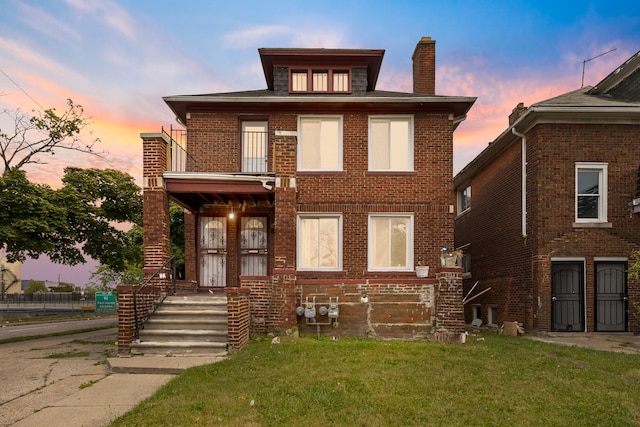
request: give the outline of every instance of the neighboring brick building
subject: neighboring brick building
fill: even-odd
[[[198,290],[208,292],[226,288],[228,294],[249,293],[249,328],[254,335],[297,325],[308,332],[336,336],[415,338],[430,335],[442,340],[458,340],[464,329],[462,307],[461,269],[440,268],[440,248],[453,243],[455,196],[452,183],[452,134],[473,104],[476,98],[435,95],[435,42],[427,37],[420,40],[414,54],[414,94],[375,90],[384,50],[259,48],[267,86],[265,90],[165,97],[166,102],[186,129],[186,156],[181,157],[175,140],[166,134],[141,134],[144,144],[144,200],[145,270],[151,274],[169,258],[168,200],[175,200],[187,210],[185,221],[186,280],[197,282]],[[420,264],[432,267],[429,277],[417,277],[415,267]]]
[[[634,213],[630,202],[640,196],[637,185],[640,155],[640,56],[636,55],[595,86],[584,88],[525,107],[519,103],[509,118],[509,127],[453,179],[458,201],[455,228],[456,247],[465,251],[465,297],[478,282],[467,299],[465,310],[467,322],[479,317],[485,324],[501,325],[505,321],[521,321],[529,331],[640,331],[632,303],[640,300],[640,289],[637,282],[627,280],[626,270],[633,252],[640,247],[640,217]]]

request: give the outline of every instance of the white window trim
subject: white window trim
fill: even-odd
[[[301,171],[322,172],[343,171],[343,115],[299,115],[297,124],[298,128],[297,135],[298,135],[297,152],[297,170]],[[334,169],[317,168],[315,169],[302,169],[302,153],[301,146],[302,128],[301,124],[304,119],[317,119],[321,120],[326,119],[337,119],[339,123],[338,159],[338,167]]]
[[[590,162],[576,162],[575,165],[574,190],[574,211],[575,223],[607,223],[608,197],[608,163]],[[599,171],[599,193],[598,218],[578,218],[578,172],[582,170],[590,170]]]
[[[410,172],[414,171],[414,148],[415,144],[414,135],[414,115],[370,115],[368,121],[368,170],[374,172]],[[374,169],[372,166],[372,152],[371,147],[372,127],[371,123],[375,120],[387,120],[392,121],[409,120],[409,132],[408,163],[407,169]]]
[[[397,271],[407,271],[411,272],[414,271],[414,213],[404,212],[402,213],[370,213],[368,217],[368,248],[367,252],[368,266],[368,271],[376,272]],[[371,252],[373,247],[371,227],[372,218],[376,217],[396,217],[409,218],[409,232],[407,233],[408,243],[408,255],[407,266],[403,267],[374,267],[372,264],[373,257]]]
[[[340,213],[318,213],[306,212],[304,213],[298,213],[296,221],[296,269],[299,271],[343,271],[343,215]],[[301,231],[301,220],[305,218],[338,218],[338,242],[337,267],[301,267],[301,262],[300,258],[301,250],[301,244],[300,240],[301,236],[300,229]]]

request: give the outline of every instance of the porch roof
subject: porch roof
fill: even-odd
[[[170,198],[185,208],[194,212],[204,205],[254,204],[264,203],[273,204],[275,193],[274,187],[275,177],[271,175],[223,174],[188,172],[165,172],[163,176],[166,190]]]

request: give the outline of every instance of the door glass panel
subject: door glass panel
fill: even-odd
[[[204,287],[222,287],[226,286],[227,244],[227,217],[203,217],[200,221],[200,281],[199,286]]]
[[[267,217],[241,217],[240,245],[241,261],[241,275],[254,276],[267,276]]]

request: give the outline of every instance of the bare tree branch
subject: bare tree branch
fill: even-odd
[[[55,108],[45,110],[30,116],[20,110],[3,110],[0,114],[8,116],[13,120],[14,128],[12,132],[4,133],[0,128],[0,157],[4,165],[3,176],[9,169],[21,169],[28,164],[45,164],[44,155],[55,155],[56,151],[63,150],[74,151],[84,153],[102,158],[108,153],[104,151],[95,151],[94,146],[100,140],[96,138],[89,142],[82,141],[81,132],[91,123],[89,119],[83,116],[84,110],[81,105],[74,104],[72,100],[68,98],[67,103],[68,107],[62,114],[58,114]]]

